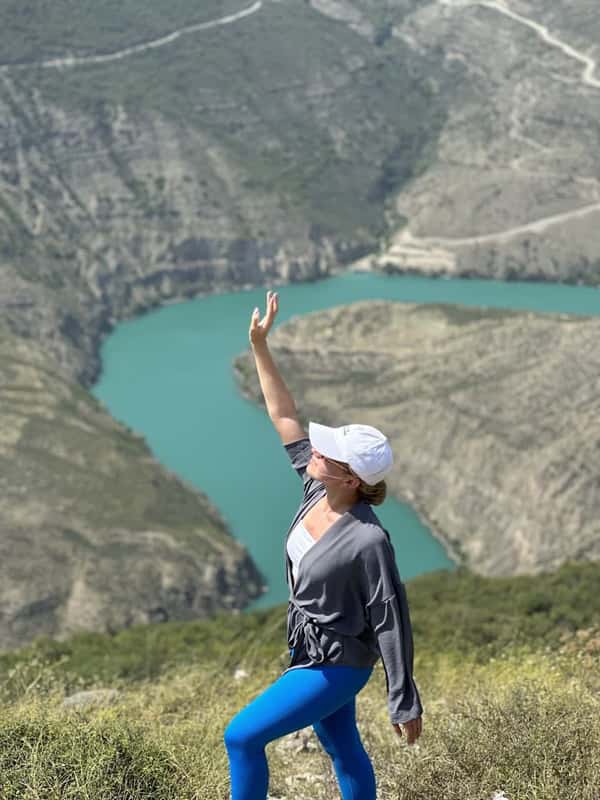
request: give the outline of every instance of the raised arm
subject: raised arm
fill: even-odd
[[[295,403],[276,366],[268,347],[267,337],[278,311],[278,294],[269,290],[267,294],[267,306],[265,316],[260,320],[259,309],[255,308],[251,318],[249,333],[249,339],[254,357],[261,389],[265,400],[267,411],[284,445],[307,437],[307,433],[303,429],[299,421]]]

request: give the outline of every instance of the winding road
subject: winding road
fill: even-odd
[[[542,39],[552,46],[556,47],[561,50],[568,56],[584,64],[584,68],[581,77],[582,83],[596,89],[600,89],[600,80],[594,77],[597,67],[597,61],[566,43],[550,33],[548,28],[511,10],[505,3],[497,0],[472,0],[468,4],[491,8],[536,31]],[[440,0],[444,5],[458,5],[450,0]]]
[[[578,208],[512,227],[503,231],[475,236],[458,238],[438,237],[414,237],[406,227],[394,238],[386,252],[377,258],[378,262],[383,263],[387,261],[398,263],[404,266],[417,263],[435,270],[441,267],[451,272],[456,264],[456,257],[451,249],[482,244],[502,243],[527,233],[540,233],[550,227],[600,211],[600,202],[595,202]],[[548,28],[531,19],[512,10],[504,0],[439,0],[440,4],[453,8],[484,7],[500,13],[533,30],[548,44],[559,49],[568,56],[584,65],[580,80],[583,85],[600,90],[600,80],[594,76],[599,63],[590,56],[576,49],[549,32]],[[582,182],[588,182],[598,185],[594,178],[576,178]],[[517,132],[520,126],[513,113],[513,129]],[[526,140],[530,144],[536,144],[530,140]]]
[[[162,47],[171,44],[182,36],[216,27],[234,23],[259,11],[263,5],[262,0],[258,0],[250,6],[236,13],[213,20],[184,27],[162,37],[108,54],[78,57],[74,56],[68,56],[39,62],[35,61],[19,64],[0,64],[0,74],[34,67],[48,69],[56,68],[60,69],[93,64],[102,64],[123,59],[149,50]]]
[[[516,226],[505,231],[469,237],[457,238],[432,237],[414,238],[405,232],[399,236],[398,241],[418,245],[427,245],[435,247],[456,246],[466,246],[496,242],[505,242],[517,236],[527,233],[541,233],[547,228],[574,218],[578,218],[600,210],[600,201],[579,208]]]

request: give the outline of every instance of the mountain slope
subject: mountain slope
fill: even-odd
[[[600,320],[452,306],[421,306],[370,300],[290,320],[271,333],[274,356],[305,420],[314,419],[333,425],[359,421],[379,427],[390,437],[396,460],[388,482],[392,493],[416,507],[455,559],[484,575],[510,575],[554,570],[567,559],[600,559],[600,483],[600,435],[597,394],[600,358],[596,344],[600,333]],[[237,372],[243,391],[257,401],[262,399],[250,354],[237,359]]]
[[[111,418],[102,405],[37,352],[35,345],[4,332],[0,338],[0,497],[0,649],[19,646],[42,634],[59,638],[78,630],[115,631],[134,623],[203,617],[222,609],[241,608],[261,593],[262,578],[244,548],[230,536],[221,517],[204,495],[162,467],[139,436]]]

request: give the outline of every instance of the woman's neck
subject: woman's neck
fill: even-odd
[[[322,500],[324,513],[332,513],[343,514],[355,505],[359,498],[359,494],[354,490],[347,491],[336,487],[327,488],[326,493]]]

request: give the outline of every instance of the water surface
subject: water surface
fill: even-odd
[[[258,305],[264,313],[266,289],[262,288],[210,296],[163,307],[133,320],[122,322],[102,345],[103,374],[91,392],[106,405],[114,417],[144,435],[150,448],[163,464],[206,493],[221,512],[233,535],[245,545],[265,578],[269,590],[246,609],[269,607],[287,600],[283,539],[301,498],[301,485],[265,412],[239,395],[232,371],[232,359],[248,347],[248,329],[251,312]],[[278,287],[281,306],[276,325],[293,316],[366,299],[380,299],[421,303],[444,302],[472,305],[587,315],[600,314],[600,291],[593,288],[552,284],[389,276],[366,273],[349,273],[322,281]],[[432,570],[455,568],[442,547],[410,508],[389,497],[376,511],[391,536],[400,573],[404,580]]]

